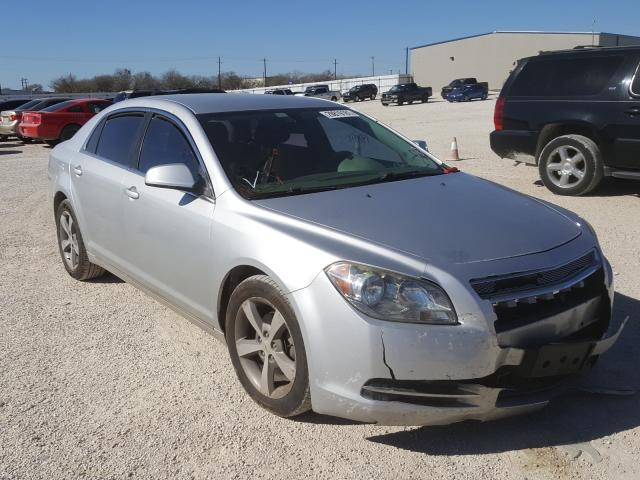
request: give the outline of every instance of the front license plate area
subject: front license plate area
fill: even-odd
[[[568,375],[579,372],[582,368],[593,347],[592,342],[583,342],[579,343],[553,344],[543,346],[536,349],[528,350],[523,365],[527,376],[532,377],[543,377]]]

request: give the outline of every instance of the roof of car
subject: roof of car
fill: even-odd
[[[232,93],[222,94],[215,93],[211,94],[190,94],[170,95],[155,97],[144,97],[144,103],[155,101],[169,101],[180,104],[191,110],[195,114],[223,112],[278,109],[305,108],[340,107],[334,102],[310,97],[292,96],[257,95],[245,93]]]

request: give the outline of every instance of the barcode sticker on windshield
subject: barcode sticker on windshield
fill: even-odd
[[[339,110],[335,110],[323,111],[318,112],[328,118],[339,118],[358,117],[359,115],[353,111],[348,109],[343,109]]]

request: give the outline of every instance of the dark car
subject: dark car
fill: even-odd
[[[264,92],[265,94],[278,95],[294,95],[294,93],[289,89],[269,89]]]
[[[363,84],[352,87],[342,95],[344,102],[355,101],[362,101],[368,99],[375,100],[378,92],[378,87],[374,84]]]
[[[640,76],[638,69],[640,58],[640,47],[611,47],[549,52],[520,60],[505,84],[496,103],[494,115],[495,130],[490,135],[491,148],[499,156],[538,166],[541,180],[549,190],[562,195],[583,195],[596,187],[604,176],[640,179]]]
[[[382,105],[386,106],[392,103],[399,105],[406,103],[412,104],[415,101],[420,101],[424,103],[428,102],[429,97],[432,96],[432,87],[421,87],[414,83],[407,83],[393,86],[389,91],[382,94],[381,101]]]
[[[458,90],[473,86],[477,87],[478,86],[484,87],[485,90],[488,91],[488,82],[478,82],[476,78],[472,77],[468,77],[466,78],[459,78],[452,81],[441,89],[441,94],[442,98],[446,99],[449,93],[454,90]]]

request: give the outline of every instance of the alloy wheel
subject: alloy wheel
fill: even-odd
[[[294,341],[283,315],[270,302],[263,298],[255,297],[246,300],[242,303],[236,318],[234,339],[239,360],[243,370],[247,377],[256,389],[263,395],[273,399],[282,398],[291,390],[296,374],[296,361]]]
[[[549,157],[546,167],[547,172],[550,179],[555,185],[561,188],[569,188],[574,187],[582,181],[586,173],[586,163],[584,155],[577,149],[571,146],[560,146],[552,151]]]
[[[59,235],[61,248],[64,260],[67,265],[71,270],[75,270],[78,266],[80,253],[77,235],[77,228],[72,216],[68,210],[66,210],[61,213],[59,224]]]

